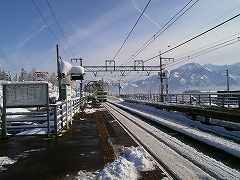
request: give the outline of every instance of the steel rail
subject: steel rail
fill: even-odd
[[[163,140],[161,140],[161,138],[152,132],[151,132],[146,128],[141,125],[132,119],[128,117],[128,116],[127,112],[118,107],[117,108],[114,104],[110,105],[108,104],[106,108],[110,107],[111,109],[115,111],[115,112],[120,114],[126,118],[131,121],[140,128],[142,129],[152,136],[157,139],[161,142],[163,143],[178,154],[184,158],[189,161],[197,167],[201,169],[202,171],[206,173],[210,176],[217,179],[219,178],[219,175],[214,172],[214,170],[210,170],[205,166],[199,162],[195,160],[192,160],[191,157],[190,157],[185,154],[184,154],[179,150],[175,147],[169,143],[168,143]],[[171,174],[174,178],[175,180],[177,176],[173,174]],[[129,133],[132,134],[131,131],[128,130]],[[156,157],[153,154],[153,156],[155,159]],[[164,168],[169,168],[165,166]],[[117,121],[120,123],[122,122]],[[152,155],[152,153],[150,154]],[[227,173],[229,173],[228,171]],[[162,166],[162,163],[161,164]]]

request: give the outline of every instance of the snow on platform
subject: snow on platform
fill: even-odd
[[[0,156],[0,172],[4,170],[6,170],[5,166],[14,164],[16,161],[17,160],[14,160],[6,156],[2,156],[1,158]]]
[[[102,170],[94,172],[80,171],[78,173],[78,177],[77,175],[76,179],[83,180],[83,179],[90,180],[96,179],[101,180],[137,180],[139,177],[139,172],[142,171],[148,171],[153,170],[155,169],[154,164],[150,157],[144,149],[140,147],[123,147],[122,150],[121,154],[116,160],[111,163],[107,164]]]

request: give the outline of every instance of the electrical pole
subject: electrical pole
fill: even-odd
[[[226,71],[226,75],[227,89],[228,93],[230,89],[229,84],[229,71],[227,67]]]
[[[121,92],[121,86],[120,79],[118,85],[118,90],[119,92],[118,93],[120,98]]]
[[[169,91],[169,74],[166,74],[166,95],[168,95]]]
[[[56,47],[57,59],[57,68],[58,80],[59,94],[59,99],[57,100],[61,101],[62,99],[62,86],[61,88],[62,75],[60,71],[60,65],[59,58],[60,60],[59,51],[59,47],[57,43]]]
[[[163,73],[163,68],[162,61],[161,52],[159,52],[160,64],[160,102],[163,102],[163,93],[164,89],[163,78],[164,80]]]

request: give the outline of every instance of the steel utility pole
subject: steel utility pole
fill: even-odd
[[[58,80],[59,94],[59,99],[57,100],[61,101],[62,99],[62,90],[61,85],[62,79],[62,75],[60,71],[60,65],[59,58],[60,60],[59,51],[59,47],[57,43],[56,47],[57,59],[57,68]]]
[[[229,82],[229,71],[227,67],[226,71],[226,75],[227,89],[228,93],[230,89],[229,85],[230,87]]]
[[[168,95],[169,91],[169,74],[170,73],[166,74],[166,95]]]
[[[159,52],[160,64],[160,102],[163,102],[163,93],[164,89],[163,78],[164,80],[163,73],[163,68],[162,61],[161,52]]]
[[[119,92],[118,93],[120,98],[121,94],[121,86],[120,79],[118,85],[118,90]]]

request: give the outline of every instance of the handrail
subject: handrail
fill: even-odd
[[[75,113],[81,102],[80,97],[76,97],[65,101],[59,101],[54,104],[50,104],[49,107],[49,115],[47,109],[43,109],[43,111],[39,112],[40,111],[26,112],[8,112],[6,113],[5,122],[5,128],[8,133],[7,135],[10,135],[9,130],[13,135],[16,131],[18,134],[20,130],[20,135],[22,135],[22,131],[29,130],[36,128],[43,128],[47,129],[46,132],[49,135],[53,134],[58,135],[64,129],[68,129],[72,123],[72,117]],[[38,123],[39,121],[39,124],[35,124]],[[18,117],[13,117],[16,116]]]

